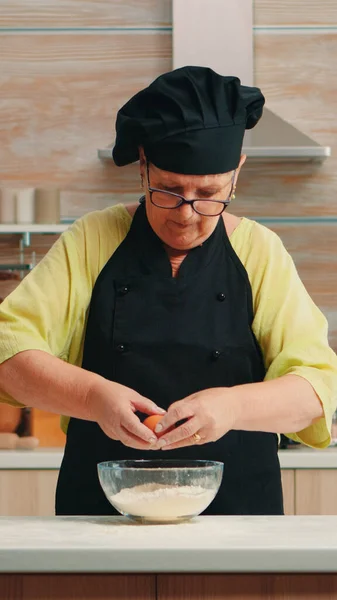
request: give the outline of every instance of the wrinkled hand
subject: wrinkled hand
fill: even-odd
[[[239,406],[231,388],[211,388],[196,393],[172,404],[163,418],[155,429],[156,434],[160,434],[160,438],[153,449],[169,450],[197,444],[203,444],[216,441],[230,430],[234,428],[238,415]],[[184,419],[182,424],[176,427],[173,431],[165,433],[165,431]],[[197,442],[193,434],[198,434],[201,439]]]
[[[149,415],[156,414],[165,414],[165,411],[159,407],[152,401],[133,390],[127,387],[114,382],[109,381],[99,376],[95,381],[88,393],[87,400],[88,411],[91,420],[97,422],[105,434],[112,439],[121,441],[124,445],[137,449],[151,450],[157,441],[157,436],[147,426],[143,425],[135,414],[136,410]]]

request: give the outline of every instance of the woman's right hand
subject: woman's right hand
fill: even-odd
[[[100,377],[95,380],[88,393],[86,401],[89,415],[91,420],[97,422],[105,434],[112,439],[121,441],[124,445],[137,449],[150,450],[157,441],[156,435],[147,426],[143,425],[135,413],[137,411],[150,415],[157,414],[164,415],[166,411],[157,406],[155,403],[130,388]]]

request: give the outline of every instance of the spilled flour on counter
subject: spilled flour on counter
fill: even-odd
[[[210,504],[214,497],[214,490],[209,490],[199,486],[170,486],[161,484],[152,483],[129,488],[125,488],[115,495],[110,496],[111,503],[120,511],[125,514],[153,519],[164,520],[192,515],[203,511]]]

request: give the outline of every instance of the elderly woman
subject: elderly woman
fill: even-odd
[[[31,406],[61,414],[67,441],[56,494],[56,514],[110,514],[114,512],[99,486],[96,468],[98,461],[164,457],[224,461],[224,477],[220,492],[207,510],[208,514],[283,514],[277,433],[282,432],[305,444],[322,449],[330,443],[331,418],[337,403],[337,358],[328,345],[326,320],[307,293],[289,256],[277,235],[253,221],[224,212],[232,199],[245,156],[240,155],[245,129],[254,127],[262,115],[264,99],[259,89],[241,86],[238,78],[221,76],[208,68],[186,67],[164,74],[136,95],[119,112],[116,124],[117,135],[113,156],[118,167],[140,160],[140,172],[145,194],[137,206],[118,206],[91,213],[75,222],[0,307],[0,380],[2,401]],[[141,422],[144,414],[163,414],[155,434]]]

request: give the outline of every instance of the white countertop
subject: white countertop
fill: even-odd
[[[0,517],[0,573],[33,572],[138,573],[142,572],[161,573],[167,572],[180,573],[272,572],[276,573],[295,572],[337,572],[337,516],[215,517],[205,516],[185,523],[174,525],[139,525],[120,517]]]
[[[280,465],[282,469],[337,469],[337,447],[333,447],[322,450],[317,450],[306,447],[298,447],[298,446],[290,450],[280,450],[279,455]]]
[[[0,469],[59,469],[63,455],[62,449],[58,448],[38,448],[34,450],[0,450]],[[295,449],[279,451],[280,464],[282,469],[337,469],[337,447],[328,448],[324,450],[314,450],[309,448],[297,447]]]
[[[59,469],[62,461],[63,451],[61,448],[37,448],[33,450],[0,450],[0,470],[9,469],[50,469],[55,470]]]

